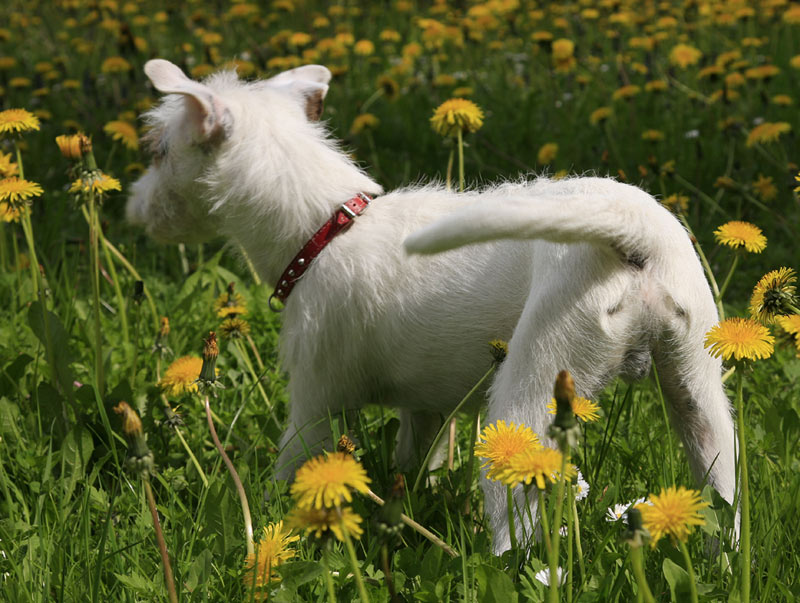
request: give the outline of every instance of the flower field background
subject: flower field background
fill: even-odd
[[[781,0],[537,2],[530,0],[435,2],[179,2],[61,0],[52,2],[10,0],[0,10],[0,601],[350,601],[359,598],[380,601],[793,601],[800,597],[800,539],[795,525],[800,497],[800,322],[793,270],[800,268],[800,204],[798,198],[800,71],[800,5]],[[158,100],[141,69],[153,57],[168,58],[197,79],[225,67],[255,79],[306,63],[324,63],[334,74],[322,116],[335,136],[386,189],[436,178],[467,187],[532,173],[609,175],[644,188],[675,212],[693,234],[725,316],[750,321],[721,323],[707,344],[734,372],[726,376],[747,460],[746,491],[749,547],[731,547],[732,507],[692,480],[681,443],[669,428],[656,378],[632,386],[616,381],[596,401],[573,402],[580,430],[570,460],[579,470],[564,499],[565,534],[561,539],[562,588],[546,587],[549,538],[495,557],[483,516],[478,467],[493,460],[492,435],[512,433],[514,426],[489,426],[474,458],[472,417],[458,417],[452,469],[439,469],[434,484],[415,473],[398,482],[391,455],[398,421],[390,409],[368,408],[353,425],[331,416],[332,442],[347,432],[357,441],[354,468],[349,449],[335,455],[344,482],[310,502],[308,492],[271,478],[288,401],[276,351],[281,318],[267,307],[271,288],[257,280],[236,250],[219,242],[198,246],[160,246],[124,222],[125,193],[150,160],[141,114]],[[473,102],[461,123],[434,112],[455,97]],[[218,449],[222,448],[239,474],[255,538],[249,538],[239,492]],[[165,574],[151,510],[155,509],[172,575]],[[686,512],[681,526],[653,518],[663,508]],[[655,546],[642,546],[633,500]],[[554,493],[553,474],[544,472],[536,480]],[[300,486],[317,488],[313,464]]]

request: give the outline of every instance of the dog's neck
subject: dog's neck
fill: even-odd
[[[266,133],[264,128],[245,130],[244,139],[221,158],[219,164],[220,173],[229,177],[212,177],[217,203],[226,205],[224,231],[239,242],[264,280],[274,285],[285,267],[311,236],[344,202],[361,192],[376,196],[382,192],[381,187],[365,174],[351,159],[325,138],[323,129],[315,124],[302,123],[293,128],[271,128]]]

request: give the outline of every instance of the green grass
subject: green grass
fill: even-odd
[[[796,194],[798,71],[791,62],[800,52],[797,28],[781,18],[787,8],[750,1],[755,13],[725,22],[735,8],[670,2],[597,7],[598,20],[583,12],[588,4],[523,2],[505,13],[492,3],[490,19],[473,28],[474,3],[452,3],[444,11],[425,3],[350,3],[341,15],[312,0],[286,11],[279,2],[246,18],[230,17],[231,3],[169,3],[165,22],[157,16],[162,3],[12,2],[0,13],[0,109],[25,108],[41,115],[41,129],[19,137],[26,176],[46,191],[32,203],[32,226],[44,293],[36,300],[30,268],[14,269],[15,257],[31,258],[20,223],[0,224],[0,601],[113,601],[168,600],[142,482],[124,466],[128,449],[112,408],[122,399],[139,411],[158,469],[151,479],[181,601],[250,600],[242,580],[246,547],[238,496],[209,436],[201,402],[193,395],[171,401],[185,422],[179,429],[207,479],[206,485],[163,411],[156,378],[173,358],[202,350],[202,338],[219,326],[212,303],[231,281],[246,299],[253,340],[265,367],[260,369],[251,349],[223,342],[218,364],[224,388],[213,402],[218,431],[243,480],[257,530],[284,517],[292,504],[287,485],[272,479],[278,439],[286,416],[285,378],[276,360],[281,317],[268,311],[269,285],[258,285],[234,250],[218,242],[184,248],[157,245],[123,222],[124,192],[149,159],[143,151],[127,149],[103,131],[104,124],[120,118],[141,127],[135,117],[156,98],[140,70],[148,57],[163,56],[187,68],[249,56],[255,78],[276,73],[275,60],[303,53],[287,44],[283,30],[312,34],[310,48],[344,30],[376,43],[370,57],[321,50],[309,59],[335,69],[324,116],[331,130],[386,189],[443,176],[451,147],[431,130],[428,118],[456,87],[468,86],[486,115],[483,129],[466,137],[466,179],[475,185],[534,171],[611,174],[663,197],[676,193],[688,195],[686,219],[721,283],[734,259],[731,250],[715,244],[713,230],[730,219],[749,220],[762,228],[769,241],[764,253],[743,255],[723,300],[727,316],[745,316],[751,289],[763,273],[781,266],[798,267],[800,208]],[[371,520],[378,507],[360,496],[352,506],[366,520],[356,549],[371,601],[390,600],[380,550],[386,544],[399,601],[544,601],[547,589],[533,577],[548,560],[543,543],[496,558],[482,510],[477,467],[468,475],[470,417],[460,417],[454,471],[439,470],[437,484],[406,492],[403,512],[440,536],[459,553],[454,559],[408,527],[388,540]],[[585,576],[576,560],[571,572],[574,601],[632,601],[638,594],[621,523],[605,521],[608,506],[646,496],[672,484],[693,486],[682,445],[665,423],[658,391],[652,379],[632,386],[614,382],[599,398],[602,420],[585,426],[575,459],[592,488],[578,507]],[[792,601],[800,596],[800,542],[793,522],[800,493],[800,360],[792,337],[776,327],[776,354],[755,364],[744,378],[752,524],[752,601]],[[79,129],[91,136],[99,167],[122,180],[123,192],[109,195],[99,213],[105,236],[135,268],[154,304],[133,297],[136,279],[122,262],[100,253],[100,345],[106,388],[98,392],[88,226],[68,187],[75,177],[53,138]],[[733,520],[732,510],[707,488],[707,526],[694,532],[688,542],[701,601],[739,601],[741,557],[723,537],[719,556],[712,542]],[[398,422],[391,410],[366,408],[352,425],[331,416],[332,436],[350,428],[360,442],[358,453],[376,493],[384,497],[395,481],[391,448]],[[273,601],[327,601],[319,547],[303,536],[269,599]],[[644,551],[646,577],[657,601],[686,601],[685,564],[681,551],[666,539]],[[536,30],[575,40],[576,68],[564,74],[553,69],[548,45],[531,41]],[[781,69],[775,77],[735,88],[736,98],[712,100],[727,76],[767,62]],[[336,543],[329,554],[338,601],[357,599],[346,549]],[[366,110],[380,119],[376,128],[353,135],[349,130],[384,74],[398,82],[398,97],[375,96]],[[774,142],[747,147],[747,135],[758,121],[787,122],[793,129]],[[457,27],[464,41],[430,42],[417,15]],[[701,62],[683,69],[670,64],[669,51],[681,40],[703,51]],[[728,51],[740,52],[718,77],[700,77],[702,70]],[[169,353],[153,349],[161,315],[170,316]],[[777,196],[765,201],[752,186],[760,174],[773,179]],[[132,67],[125,73],[102,73],[103,60],[122,55]],[[537,164],[537,150],[548,141],[560,146],[552,165]],[[420,42],[422,53],[402,69],[403,45]],[[612,100],[613,91],[628,83],[642,88],[629,100]],[[605,123],[590,125],[591,112],[607,105],[614,113]],[[659,37],[652,51],[630,46],[633,37]],[[379,33],[388,27],[399,32],[402,42],[381,42]],[[641,140],[648,128],[663,132],[663,141]],[[3,136],[0,153],[15,155],[10,136]],[[644,89],[654,79],[669,83],[661,93]],[[441,74],[454,75],[455,84],[435,85]],[[203,43],[208,32],[221,33],[221,42]],[[788,107],[774,101],[781,93],[794,101]],[[617,21],[622,12],[634,21],[628,26]],[[720,175],[734,183],[719,187]]]

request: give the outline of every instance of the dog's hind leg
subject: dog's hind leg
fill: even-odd
[[[735,431],[731,413],[731,407],[721,381],[721,364],[702,347],[702,336],[687,337],[672,333],[669,338],[658,343],[654,352],[654,360],[660,384],[667,400],[671,421],[682,439],[694,477],[698,484],[708,483],[714,487],[727,502],[733,503],[735,480]]]

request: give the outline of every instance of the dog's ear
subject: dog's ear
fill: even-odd
[[[178,94],[184,96],[187,110],[190,121],[195,128],[200,139],[205,142],[213,142],[219,140],[227,135],[232,124],[232,117],[230,111],[223,101],[206,85],[189,79],[180,68],[168,61],[161,59],[152,59],[145,64],[144,71],[156,89],[165,94]]]
[[[270,86],[287,90],[297,96],[302,100],[306,115],[310,121],[318,121],[322,115],[324,98],[328,90],[328,84],[332,76],[330,71],[326,67],[319,65],[305,65],[281,73],[265,81]]]

